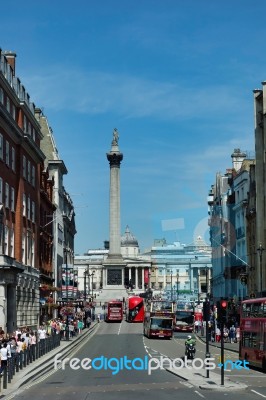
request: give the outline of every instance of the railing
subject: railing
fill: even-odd
[[[11,353],[11,357],[8,358],[7,366],[3,370],[0,376],[0,393],[2,389],[7,389],[8,384],[12,382],[13,377],[21,370],[31,363],[57,347],[60,346],[60,341],[61,339],[60,334],[54,334],[46,338],[41,340],[34,345],[30,345],[30,347],[25,350],[18,353]]]

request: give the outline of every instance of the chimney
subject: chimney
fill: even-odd
[[[13,72],[13,76],[15,76],[15,63],[16,53],[15,53],[11,51],[4,51],[3,54],[6,58],[8,62],[11,67]]]

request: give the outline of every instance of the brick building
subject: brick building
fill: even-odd
[[[35,105],[30,101],[30,97],[19,79],[15,74],[15,64],[16,54],[9,52],[3,52],[0,48],[0,191],[0,324],[6,332],[11,332],[18,326],[37,327],[40,313],[39,292],[40,282],[52,284],[53,224],[49,224],[50,218],[55,209],[53,202],[53,182],[44,166],[45,155],[40,148],[42,134],[40,126],[35,117]]]

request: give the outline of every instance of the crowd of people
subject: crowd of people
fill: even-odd
[[[224,342],[231,343],[238,343],[240,339],[240,328],[237,323],[233,324],[232,324],[224,326],[223,330],[223,334]],[[214,326],[212,323],[209,323],[209,328],[210,340],[213,342],[220,342],[221,340],[221,330],[219,326],[219,325]],[[203,322],[199,320],[194,322],[194,332],[196,333],[200,333],[204,331],[204,327]]]
[[[42,342],[51,335],[59,335],[62,340],[66,339],[66,333],[68,328],[70,338],[79,335],[84,327],[90,327],[92,319],[89,315],[84,322],[79,318],[68,319],[68,322],[64,319],[59,318],[48,321],[44,324],[39,326],[37,330],[33,330],[27,327],[18,328],[11,334],[6,334],[0,326],[0,375],[3,375],[4,370],[8,364],[8,360],[12,357],[16,358],[20,353],[24,354],[27,349],[32,349],[33,351],[38,342],[42,348]]]

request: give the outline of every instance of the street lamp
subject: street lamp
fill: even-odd
[[[90,274],[87,275],[91,278],[92,283],[91,287],[92,297],[92,302],[93,300],[93,277],[95,273],[95,271],[94,271]]]
[[[86,303],[87,297],[87,291],[86,284],[87,286],[86,278],[88,274],[88,272],[86,269],[84,272],[84,303]]]
[[[171,276],[170,274],[171,278],[171,301],[173,301],[173,291],[172,278],[172,269],[171,272]]]
[[[257,250],[259,254],[260,262],[260,294],[262,298],[262,283],[263,285],[262,280],[262,255],[265,249],[263,248],[261,243],[260,242],[259,248]]]

